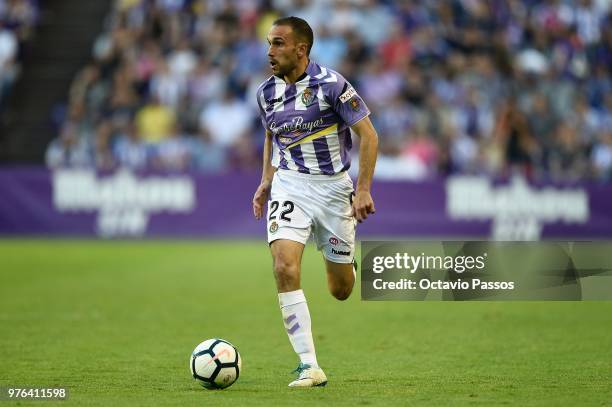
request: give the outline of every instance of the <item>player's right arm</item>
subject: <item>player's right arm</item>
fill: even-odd
[[[260,184],[255,193],[253,199],[253,212],[256,219],[260,219],[263,215],[264,209],[268,200],[270,192],[272,181],[276,168],[272,166],[271,160],[272,152],[272,133],[266,130],[266,135],[264,143],[262,176]]]

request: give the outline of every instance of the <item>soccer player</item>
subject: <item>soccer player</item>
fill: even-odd
[[[257,96],[262,123],[266,131],[261,182],[253,197],[254,216],[260,220],[267,202],[267,236],[271,251],[280,307],[285,327],[294,350],[300,358],[297,379],[289,383],[289,387],[305,387],[324,386],[328,381],[317,361],[311,328],[311,320],[305,296],[300,287],[301,258],[306,243],[312,233],[318,249],[323,252],[327,273],[328,286],[332,295],[339,300],[346,300],[352,291],[356,276],[354,266],[355,232],[356,221],[361,222],[376,210],[369,190],[377,156],[378,137],[369,118],[370,111],[355,90],[340,74],[308,59],[313,43],[313,32],[307,22],[297,17],[284,17],[274,22],[267,36],[269,44],[268,56],[273,75],[258,87]],[[359,172],[356,191],[347,172],[350,165],[351,130],[360,137]]]

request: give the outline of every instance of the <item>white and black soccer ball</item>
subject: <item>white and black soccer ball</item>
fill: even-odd
[[[229,342],[222,339],[214,338],[204,341],[196,346],[191,356],[190,363],[190,367],[192,375],[204,388],[211,389],[221,389],[226,388],[233,384],[239,377],[241,370],[241,357],[237,349]]]

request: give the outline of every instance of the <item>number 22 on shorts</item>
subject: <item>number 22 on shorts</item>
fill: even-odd
[[[294,203],[290,201],[282,201],[282,206],[279,202],[275,200],[270,202],[269,218],[268,217],[269,222],[277,219],[276,213],[281,206],[283,207],[278,216],[278,220],[283,220],[287,222],[291,222],[291,218],[289,216],[294,210]]]

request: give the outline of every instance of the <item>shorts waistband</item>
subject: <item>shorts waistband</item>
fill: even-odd
[[[278,169],[276,173],[279,177],[285,178],[289,178],[298,179],[317,182],[326,182],[339,180],[347,178],[350,178],[347,171],[343,171],[339,173],[331,175],[321,174],[310,174],[302,173],[297,171],[289,170]]]

